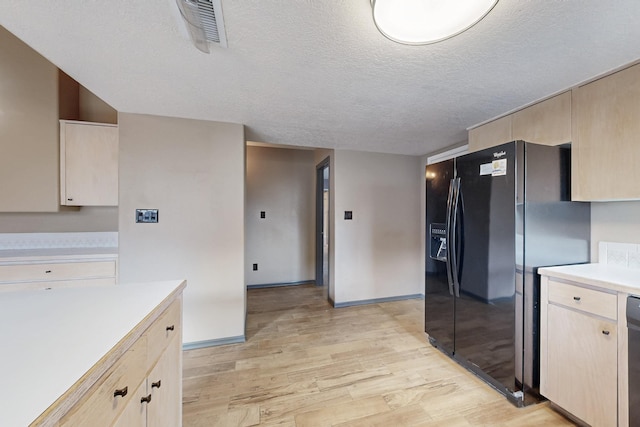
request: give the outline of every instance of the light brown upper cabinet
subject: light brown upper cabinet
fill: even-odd
[[[490,147],[502,144],[513,140],[512,135],[512,117],[509,115],[495,120],[478,127],[469,130],[469,138],[468,147],[470,152],[481,150]]]
[[[553,146],[571,142],[572,138],[571,131],[571,91],[568,91],[520,110],[512,114],[512,136],[514,140],[524,140],[524,141]]]
[[[522,140],[547,145],[558,145],[571,142],[572,138],[571,103],[571,90],[535,104],[472,129],[469,132],[469,151],[476,151],[515,140]]]
[[[74,206],[118,206],[118,129],[117,125],[60,120],[60,171],[61,205]]]
[[[640,199],[640,101],[640,63],[574,89],[573,93],[574,123],[574,134],[572,158],[572,199],[582,201],[595,201]]]
[[[0,212],[55,212],[59,210],[58,195],[59,191],[58,182],[58,69],[44,58],[6,30],[0,25],[0,109],[2,116],[0,123],[0,203]]]

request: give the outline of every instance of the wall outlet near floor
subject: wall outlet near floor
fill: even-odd
[[[255,263],[253,265],[253,271],[257,271],[258,269],[258,265],[259,264]]]

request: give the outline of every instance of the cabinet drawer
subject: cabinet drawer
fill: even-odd
[[[149,366],[153,366],[169,343],[174,336],[180,335],[181,327],[181,299],[176,299],[165,311],[149,328],[146,333],[148,346],[148,362]]]
[[[548,296],[549,302],[577,309],[588,313],[615,320],[617,319],[617,298],[615,294],[611,294],[566,283],[549,280],[548,291]]]
[[[85,279],[53,281],[47,281],[27,282],[0,284],[0,293],[7,292],[29,290],[57,289],[61,288],[80,287],[114,285],[116,284],[115,277],[111,277],[107,278]]]
[[[61,421],[60,426],[102,426],[111,425],[132,399],[137,397],[134,392],[145,379],[147,371],[146,367],[147,355],[147,343],[146,338],[143,334],[132,346],[100,379],[91,389],[83,399],[75,405],[72,409]],[[122,390],[126,388],[125,396],[114,396],[115,390]]]
[[[82,278],[115,277],[115,261],[109,261],[76,262],[58,263],[40,263],[36,264],[4,265],[0,265],[0,282],[41,281],[49,281]]]

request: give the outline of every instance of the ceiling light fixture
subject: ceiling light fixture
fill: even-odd
[[[447,39],[463,32],[474,25],[490,12],[498,0],[371,0],[374,21],[377,27],[382,34],[393,41],[404,44],[417,45],[434,43]]]

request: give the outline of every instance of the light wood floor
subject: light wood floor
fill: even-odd
[[[545,404],[519,409],[512,406],[504,397],[429,345],[423,332],[423,300],[412,300],[334,309],[324,299],[322,289],[311,285],[253,290],[248,291],[247,343],[184,351],[183,426],[252,426],[256,425],[315,426],[451,426],[511,425],[528,426],[573,425]]]

